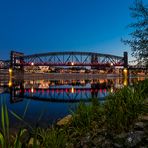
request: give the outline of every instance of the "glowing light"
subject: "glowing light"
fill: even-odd
[[[74,63],[74,62],[72,62],[71,64],[73,67]]]
[[[32,61],[31,66],[34,66],[34,63]]]
[[[10,67],[9,69],[9,73],[12,73],[12,69]]]
[[[71,93],[74,93],[74,88],[72,86],[71,91]]]
[[[125,86],[129,85],[128,84],[128,81],[125,77],[123,84]]]
[[[112,66],[113,66],[113,63],[109,64]]]
[[[127,74],[128,71],[129,70],[125,69],[123,70],[124,74]]]
[[[114,91],[112,87],[111,86],[110,92],[113,93],[113,91]]]
[[[34,93],[34,88],[32,86],[31,91],[31,93]]]
[[[12,85],[12,81],[9,81],[8,86],[11,87]]]

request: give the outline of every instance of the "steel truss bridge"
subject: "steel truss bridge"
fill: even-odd
[[[19,69],[23,70],[26,66],[30,67],[37,66],[51,66],[49,67],[59,66],[63,67],[70,66],[77,66],[81,67],[85,66],[89,66],[92,68],[100,69],[113,68],[116,66],[124,66],[122,67],[127,68],[130,70],[147,70],[147,67],[146,67],[139,63],[135,65],[135,63],[138,61],[132,61],[131,60],[132,64],[128,64],[128,57],[127,52],[124,52],[123,56],[119,56],[108,54],[97,53],[89,52],[52,52],[37,54],[28,55],[24,55],[24,53],[17,52],[15,51],[11,51],[11,56],[10,54],[11,59],[6,61],[2,60],[0,60],[0,69],[8,69],[10,68],[15,69]]]
[[[32,65],[37,66],[94,66],[99,67],[104,66],[108,67],[112,65],[119,65],[119,66],[123,65],[124,62],[123,57],[116,56],[112,55],[96,53],[86,52],[49,52],[51,53],[40,54],[36,54],[28,56],[24,56],[23,59],[20,64],[24,66],[28,66]],[[17,58],[17,60],[22,60],[19,58]]]
[[[23,68],[26,66],[64,66],[62,67],[67,66],[90,66],[93,68],[104,69],[108,67],[121,66],[127,67],[128,61],[127,52],[124,52],[124,56],[118,56],[114,55],[97,53],[89,52],[55,52],[43,53],[39,54],[27,55],[27,56],[22,53],[11,51],[11,59],[8,63],[8,61],[1,61],[0,64],[0,68],[7,68],[11,67],[13,69],[19,69],[20,67]]]

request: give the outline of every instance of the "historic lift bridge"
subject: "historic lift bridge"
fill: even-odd
[[[77,67],[89,66],[94,69],[94,68],[99,69],[104,69],[108,67],[123,66],[124,68],[128,68],[128,57],[127,52],[124,52],[123,56],[122,57],[108,54],[95,53],[91,52],[55,52],[43,53],[39,54],[27,55],[27,56],[22,53],[11,51],[10,61],[4,61],[0,60],[0,67],[1,69],[5,69],[12,68],[12,70],[23,70],[25,66],[51,66],[49,67],[59,66],[63,67],[70,66],[79,66]]]

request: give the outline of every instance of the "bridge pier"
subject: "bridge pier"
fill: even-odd
[[[123,71],[123,78],[124,78],[123,82],[124,86],[127,86],[129,81],[129,75],[128,62],[128,54],[129,53],[125,52],[123,54],[124,65],[122,66],[124,66]]]
[[[97,55],[93,54],[95,55],[91,55],[91,64],[93,64],[98,63],[98,59]],[[94,66],[91,66],[91,69],[96,69],[98,67]]]
[[[17,76],[21,79],[22,79],[23,82],[24,78],[24,67],[22,63],[23,63],[23,58],[24,54],[19,52],[13,51],[11,51],[10,56],[10,60],[9,75],[9,84],[8,84],[10,88],[13,84],[14,78],[16,78],[15,76],[17,73]]]

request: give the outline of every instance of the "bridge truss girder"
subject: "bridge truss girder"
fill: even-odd
[[[36,66],[87,66],[104,67],[117,66],[123,66],[124,64],[124,58],[122,57],[106,54],[95,53],[87,52],[52,52],[48,53],[42,54],[37,54],[26,56],[21,57],[21,60],[20,57],[16,57],[16,61],[20,61],[21,62],[16,62],[15,61],[16,65],[31,66],[31,65]],[[93,60],[93,57],[95,57],[95,60]]]

